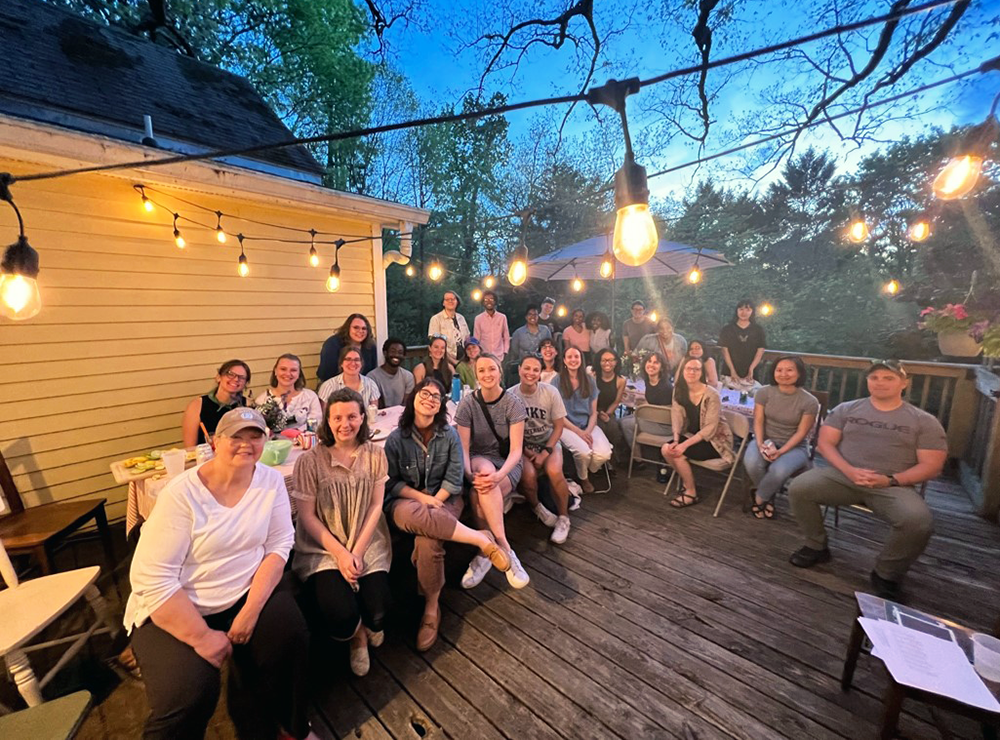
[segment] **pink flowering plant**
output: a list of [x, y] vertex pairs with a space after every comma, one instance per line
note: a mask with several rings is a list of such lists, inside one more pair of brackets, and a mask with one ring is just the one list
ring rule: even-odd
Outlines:
[[926, 307], [920, 314], [919, 328], [925, 329], [939, 333], [943, 332], [958, 331], [968, 332], [973, 325], [987, 319], [978, 311], [969, 311], [964, 304], [949, 304], [942, 308]]

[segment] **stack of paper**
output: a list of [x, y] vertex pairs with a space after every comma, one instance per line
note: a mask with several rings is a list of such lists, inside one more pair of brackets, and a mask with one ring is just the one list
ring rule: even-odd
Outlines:
[[861, 617], [859, 621], [875, 647], [879, 658], [883, 660], [894, 679], [900, 684], [946, 696], [969, 705], [1000, 713], [1000, 704], [976, 673], [964, 652], [957, 644], [887, 621]]

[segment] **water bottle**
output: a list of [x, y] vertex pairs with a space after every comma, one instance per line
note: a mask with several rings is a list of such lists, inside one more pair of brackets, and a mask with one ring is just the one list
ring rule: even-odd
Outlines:
[[451, 391], [451, 400], [456, 404], [460, 403], [461, 397], [462, 383], [458, 375], [453, 376]]

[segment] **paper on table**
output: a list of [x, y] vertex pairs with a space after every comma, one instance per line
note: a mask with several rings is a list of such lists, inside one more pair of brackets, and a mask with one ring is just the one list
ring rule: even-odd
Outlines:
[[859, 621], [895, 680], [901, 684], [942, 695], [989, 711], [1000, 712], [1000, 705], [977, 674], [962, 649], [956, 644], [891, 622], [860, 617]]

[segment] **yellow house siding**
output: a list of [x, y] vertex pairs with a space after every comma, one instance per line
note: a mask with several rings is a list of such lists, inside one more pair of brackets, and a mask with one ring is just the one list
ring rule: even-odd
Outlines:
[[[21, 323], [0, 320], [0, 445], [26, 505], [96, 496], [108, 497], [110, 518], [124, 516], [126, 488], [115, 483], [108, 469], [110, 462], [149, 449], [167, 447], [179, 443], [181, 413], [190, 399], [213, 389], [215, 369], [225, 360], [238, 357], [251, 365], [253, 393], [264, 390], [275, 358], [286, 351], [300, 355], [309, 384], [314, 387], [319, 350], [324, 339], [354, 310], [375, 317], [375, 269], [371, 241], [346, 245], [340, 252], [343, 286], [337, 294], [327, 292], [323, 284], [333, 258], [333, 245], [318, 244], [322, 266], [313, 269], [307, 262], [308, 245], [249, 240], [244, 243], [252, 274], [244, 279], [235, 274], [239, 247], [235, 234], [291, 239], [309, 237], [238, 220], [238, 216], [348, 236], [369, 235], [380, 228], [379, 218], [317, 205], [315, 191], [302, 208], [232, 187], [230, 176], [220, 188], [178, 187], [174, 177], [165, 186], [119, 174], [96, 174], [14, 185], [15, 200], [23, 213], [30, 242], [40, 252], [43, 309], [35, 319]], [[131, 184], [142, 181], [168, 193], [149, 196], [214, 229], [215, 216], [174, 201], [170, 194], [224, 211], [228, 243], [220, 246], [213, 232], [182, 220], [179, 225], [188, 246], [182, 251], [173, 244], [171, 213], [161, 209], [146, 214]], [[10, 208], [0, 206], [0, 246], [14, 242], [17, 227]], [[18, 173], [42, 169], [40, 165], [0, 158], [0, 170]]]

